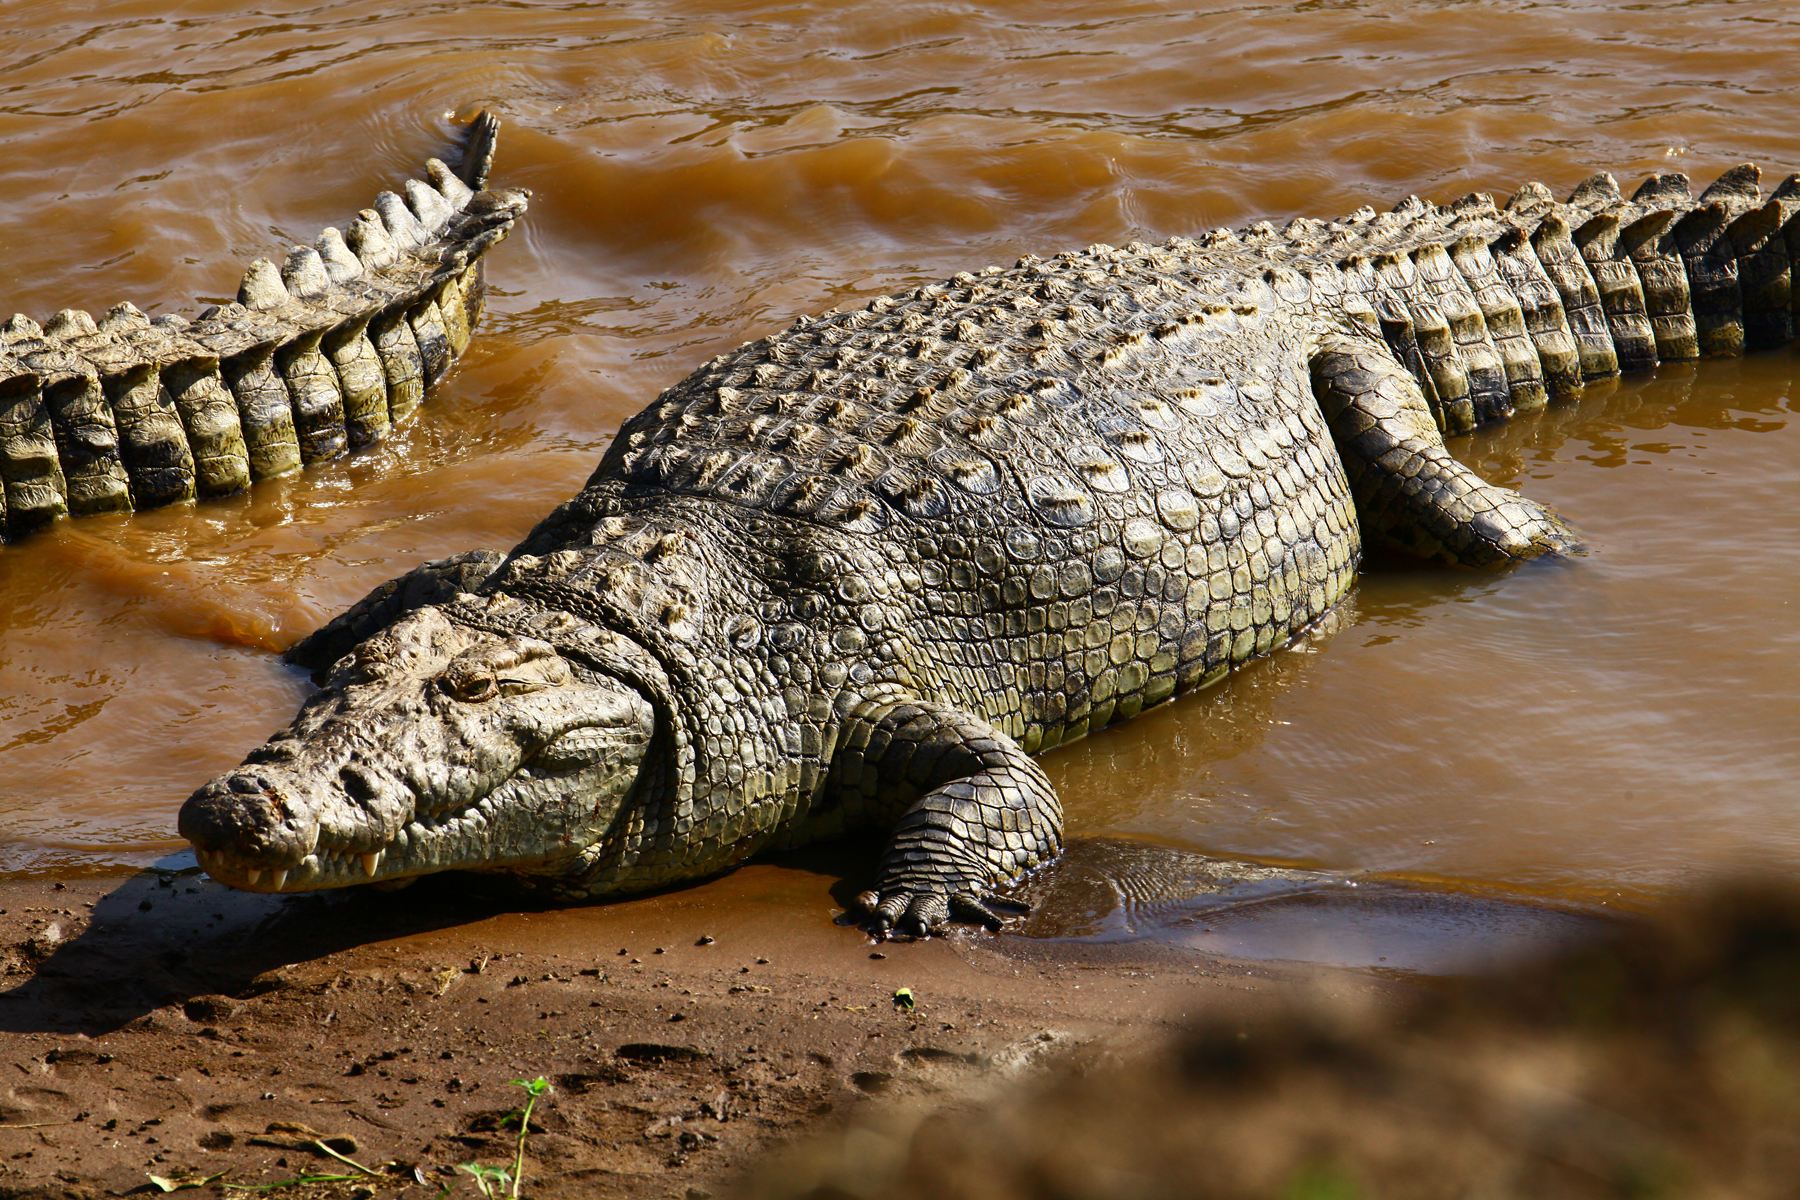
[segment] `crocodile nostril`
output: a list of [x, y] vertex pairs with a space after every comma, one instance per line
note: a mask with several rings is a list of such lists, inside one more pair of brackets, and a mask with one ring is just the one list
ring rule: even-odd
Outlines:
[[365, 803], [377, 799], [380, 790], [373, 778], [362, 768], [355, 766], [345, 766], [339, 773], [341, 783], [346, 794], [353, 800]]
[[267, 781], [259, 775], [233, 774], [227, 779], [227, 787], [231, 792], [241, 795], [264, 795], [272, 790]]

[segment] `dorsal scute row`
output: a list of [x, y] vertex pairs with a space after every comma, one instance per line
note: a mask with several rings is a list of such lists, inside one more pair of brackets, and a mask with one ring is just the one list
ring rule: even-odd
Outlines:
[[1011, 450], [1044, 414], [1080, 400], [1082, 373], [1120, 368], [1174, 342], [1199, 341], [1208, 322], [1220, 338], [1254, 306], [1219, 289], [1217, 303], [1195, 303], [1206, 284], [1191, 271], [1197, 257], [1176, 246], [1100, 247], [968, 274], [871, 301], [856, 311], [802, 320], [783, 333], [716, 359], [625, 425], [615, 452], [625, 477], [658, 486], [711, 492], [754, 479], [762, 468], [803, 474], [783, 496], [800, 511], [817, 503], [852, 520], [880, 523], [884, 516], [861, 505], [869, 492], [902, 513], [934, 516], [950, 501], [948, 492], [982, 497], [997, 489], [1002, 473], [993, 455]]
[[[1763, 246], [1784, 249], [1800, 189], [1792, 180], [1764, 202], [1753, 166], [1730, 170], [1695, 198], [1684, 175], [1654, 175], [1627, 197], [1612, 175], [1593, 175], [1560, 200], [1542, 184], [1526, 184], [1503, 202], [1479, 192], [1442, 206], [1411, 196], [1386, 213], [1366, 207], [1336, 222], [1299, 218], [1280, 228], [1264, 223], [1151, 245], [1099, 246], [967, 272], [846, 310], [798, 319], [784, 332], [713, 360], [627, 424], [609, 462], [633, 484], [701, 494], [872, 532], [897, 517], [932, 519], [996, 492], [1008, 469], [1038, 454], [1066, 469], [1063, 482], [1038, 485], [1045, 507], [1068, 519], [1086, 519], [1089, 499], [1129, 485], [1134, 453], [1141, 465], [1159, 452], [1164, 430], [1120, 398], [1182, 392], [1184, 365], [1211, 359], [1228, 368], [1236, 346], [1259, 335], [1270, 313], [1335, 309], [1380, 332], [1419, 379], [1446, 430], [1467, 429], [1630, 366], [1696, 356], [1730, 335], [1729, 304], [1709, 291], [1736, 287]], [[1068, 450], [1112, 418], [1124, 424], [1102, 438], [1103, 453]]]

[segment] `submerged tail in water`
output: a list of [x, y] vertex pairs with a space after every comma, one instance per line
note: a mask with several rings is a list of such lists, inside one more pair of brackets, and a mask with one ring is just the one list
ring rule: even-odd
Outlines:
[[191, 321], [175, 315], [151, 319], [126, 302], [97, 321], [85, 311], [65, 310], [43, 324], [17, 315], [0, 325], [0, 542], [13, 540], [64, 515], [144, 509], [198, 497], [225, 495], [376, 439], [413, 410], [466, 347], [482, 305], [481, 258], [526, 210], [528, 192], [486, 189], [499, 122], [485, 111], [469, 127], [458, 170], [430, 159], [424, 180], [407, 180], [403, 195], [385, 191], [344, 229], [326, 228], [311, 246], [294, 246], [280, 267], [265, 259], [250, 264], [233, 303], [208, 308]]

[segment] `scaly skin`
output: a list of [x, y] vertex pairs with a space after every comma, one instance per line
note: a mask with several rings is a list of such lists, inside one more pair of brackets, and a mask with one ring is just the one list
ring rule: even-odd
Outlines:
[[485, 190], [499, 123], [485, 112], [472, 125], [459, 173], [435, 159], [426, 164], [430, 183], [407, 181], [405, 198], [385, 192], [342, 233], [328, 227], [312, 247], [295, 247], [280, 270], [264, 259], [252, 264], [233, 304], [210, 308], [192, 322], [172, 315], [151, 320], [129, 303], [116, 306], [97, 324], [87, 312], [65, 310], [43, 325], [18, 315], [0, 325], [0, 542], [13, 540], [65, 515], [144, 509], [182, 500], [230, 493], [381, 437], [392, 424], [408, 416], [466, 346], [482, 302], [481, 259], [526, 208], [526, 192]]
[[291, 728], [186, 802], [180, 824], [209, 873], [234, 886], [299, 890], [459, 868], [516, 871], [581, 897], [648, 888], [719, 871], [761, 851], [872, 824], [893, 833], [875, 888], [864, 898], [874, 926], [927, 933], [954, 916], [998, 923], [988, 897], [1059, 850], [1060, 803], [1031, 756], [1206, 684], [1287, 643], [1345, 595], [1369, 536], [1452, 563], [1482, 566], [1574, 547], [1566, 527], [1539, 505], [1481, 481], [1447, 454], [1441, 433], [1504, 417], [1628, 366], [1785, 340], [1792, 334], [1787, 248], [1797, 189], [1791, 181], [1764, 207], [1750, 169], [1735, 170], [1695, 202], [1678, 176], [1654, 179], [1630, 202], [1602, 175], [1561, 204], [1532, 184], [1500, 210], [1486, 197], [1315, 222], [1023, 260], [812, 320], [713, 360], [628, 423], [586, 486], [507, 555], [479, 552], [423, 568], [379, 591], [294, 651], [323, 681]]

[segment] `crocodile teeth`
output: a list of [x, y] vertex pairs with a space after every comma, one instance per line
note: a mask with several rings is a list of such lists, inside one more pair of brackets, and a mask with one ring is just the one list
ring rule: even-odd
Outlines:
[[383, 851], [377, 850], [362, 854], [358, 856], [366, 876], [373, 877], [378, 871], [383, 855]]
[[247, 872], [246, 878], [248, 883], [253, 886], [259, 882], [263, 873], [262, 869], [258, 868], [250, 868]]
[[274, 869], [271, 874], [271, 883], [274, 890], [278, 891], [283, 889], [288, 875], [288, 869]]

